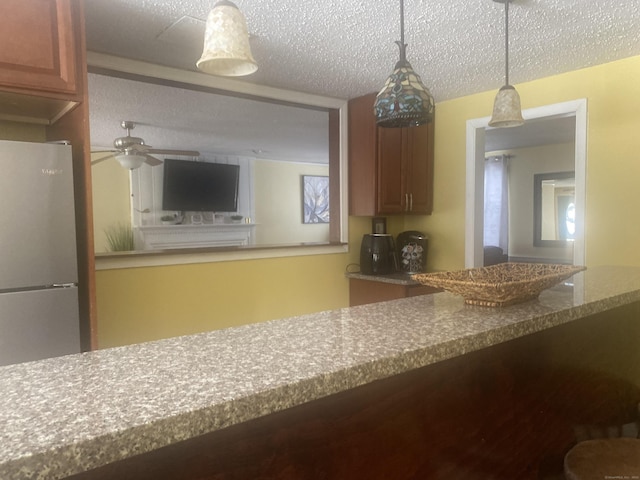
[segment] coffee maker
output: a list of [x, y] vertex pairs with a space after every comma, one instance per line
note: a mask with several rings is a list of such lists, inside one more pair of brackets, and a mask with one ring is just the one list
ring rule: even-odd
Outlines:
[[428, 236], [421, 232], [417, 231], [406, 231], [399, 234], [397, 240], [398, 256], [399, 270], [404, 273], [411, 274], [426, 272], [426, 266], [428, 243]]
[[373, 275], [381, 275], [395, 273], [397, 270], [397, 259], [394, 240], [392, 234], [372, 233], [363, 235], [360, 254], [360, 272], [364, 274]]

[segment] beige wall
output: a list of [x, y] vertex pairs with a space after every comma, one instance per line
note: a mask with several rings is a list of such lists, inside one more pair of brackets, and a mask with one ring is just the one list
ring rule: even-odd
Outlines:
[[570, 244], [568, 248], [537, 247], [533, 245], [534, 228], [533, 191], [533, 179], [535, 174], [539, 173], [562, 172], [574, 170], [575, 160], [575, 145], [571, 143], [509, 150], [504, 152], [513, 155], [509, 162], [509, 256], [536, 258], [568, 262], [572, 261], [573, 250]]
[[254, 168], [255, 220], [257, 224], [256, 229], [256, 243], [263, 245], [312, 242], [329, 242], [329, 224], [302, 224], [301, 175], [308, 175], [328, 176], [328, 165], [318, 165], [277, 161], [255, 160]]
[[[237, 262], [101, 271], [97, 272], [97, 295], [99, 340], [102, 346], [122, 344], [327, 309], [348, 305], [348, 284], [343, 273], [347, 264], [357, 262], [362, 234], [370, 231], [370, 218], [352, 217], [349, 222], [350, 252], [346, 254]], [[582, 98], [588, 99], [588, 132], [586, 210], [586, 250], [587, 266], [610, 264], [640, 266], [640, 226], [633, 214], [640, 206], [640, 81], [640, 56], [518, 85], [524, 109]], [[492, 91], [439, 103], [435, 131], [435, 164], [434, 213], [427, 217], [422, 216], [388, 219], [389, 230], [394, 233], [407, 229], [421, 230], [430, 235], [428, 266], [432, 271], [464, 268], [466, 120], [489, 116], [497, 88]]]

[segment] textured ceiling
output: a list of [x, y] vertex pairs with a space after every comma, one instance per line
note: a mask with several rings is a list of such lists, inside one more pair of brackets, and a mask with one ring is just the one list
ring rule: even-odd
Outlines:
[[[399, 56], [394, 41], [399, 39], [399, 0], [234, 0], [247, 19], [253, 53], [260, 69], [255, 73], [240, 80], [248, 82], [347, 99], [380, 89]], [[510, 81], [514, 84], [640, 54], [640, 0], [514, 0], [510, 7]], [[438, 101], [499, 88], [504, 82], [504, 5], [491, 0], [405, 0], [405, 40], [408, 45], [408, 59]], [[195, 63], [201, 54], [204, 20], [216, 1], [188, 0], [85, 0], [88, 50], [196, 71]]]
[[142, 137], [148, 145], [158, 148], [171, 148], [195, 150], [205, 153], [227, 154], [303, 162], [326, 163], [328, 158], [328, 112], [182, 89], [89, 73], [91, 143], [95, 149], [110, 148], [114, 139], [127, 134], [120, 126], [121, 120], [130, 120], [136, 123], [132, 136]]

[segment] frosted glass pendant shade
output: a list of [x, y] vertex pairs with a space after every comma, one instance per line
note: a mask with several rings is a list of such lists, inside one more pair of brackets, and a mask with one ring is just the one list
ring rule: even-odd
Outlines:
[[129, 169], [133, 170], [139, 168], [145, 162], [146, 158], [144, 155], [137, 155], [139, 154], [125, 152], [115, 156], [116, 160], [120, 163], [123, 168]]
[[206, 24], [203, 53], [196, 65], [202, 72], [223, 76], [241, 76], [253, 73], [259, 68], [253, 57], [250, 49], [248, 32], [245, 18], [235, 4], [227, 0], [221, 0], [215, 4], [208, 16]]
[[510, 85], [504, 85], [499, 91], [495, 98], [493, 112], [491, 119], [488, 126], [495, 127], [514, 127], [524, 125], [524, 120], [522, 116], [520, 98], [518, 93], [514, 87]]

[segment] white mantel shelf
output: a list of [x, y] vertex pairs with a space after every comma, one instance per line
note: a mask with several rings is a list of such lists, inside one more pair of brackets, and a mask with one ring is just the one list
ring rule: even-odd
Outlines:
[[143, 249], [159, 249], [189, 247], [224, 246], [240, 246], [252, 244], [253, 230], [256, 224], [238, 223], [220, 223], [218, 224], [158, 225], [147, 225], [136, 227], [139, 235], [138, 239]]

